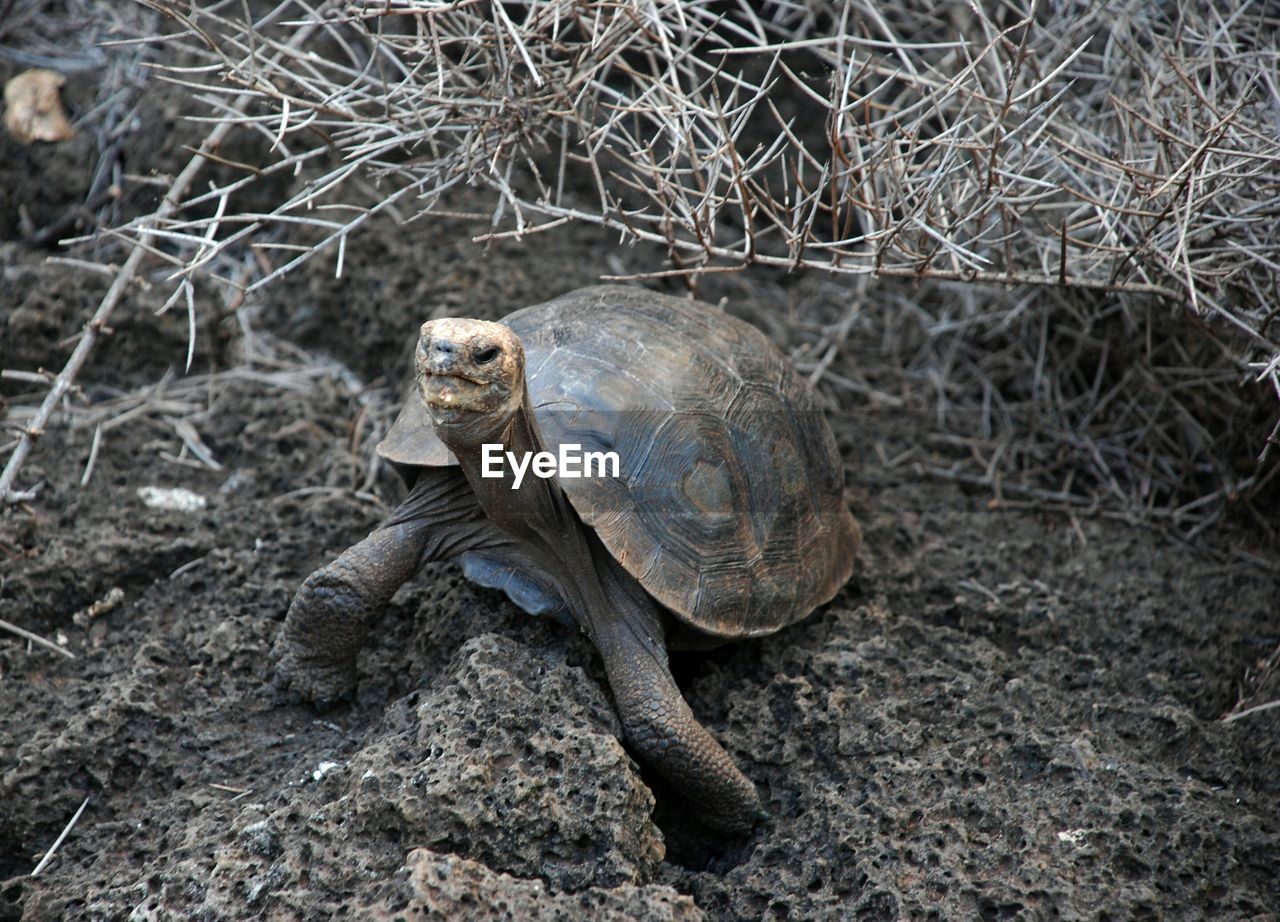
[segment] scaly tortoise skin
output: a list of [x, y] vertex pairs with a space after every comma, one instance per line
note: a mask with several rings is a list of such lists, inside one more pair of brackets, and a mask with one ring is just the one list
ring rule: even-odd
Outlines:
[[[667, 647], [706, 648], [730, 639], [771, 633], [806, 616], [833, 596], [851, 573], [861, 534], [843, 497], [843, 466], [813, 391], [757, 329], [706, 304], [621, 286], [597, 286], [514, 312], [499, 324], [450, 318], [423, 324], [417, 354], [417, 386], [378, 452], [395, 465], [411, 488], [403, 503], [370, 536], [309, 577], [297, 593], [276, 646], [279, 671], [288, 684], [316, 701], [339, 697], [355, 685], [355, 658], [372, 620], [401, 584], [429, 560], [456, 559], [473, 582], [502, 590], [527, 612], [554, 616], [585, 631], [600, 650], [629, 743], [700, 808], [706, 822], [723, 829], [746, 829], [761, 813], [754, 787], [689, 710], [669, 674]], [[480, 477], [480, 446], [487, 441], [519, 453], [579, 444], [582, 451], [613, 451], [620, 460], [620, 477], [541, 478], [529, 472], [517, 491], [507, 479]]]

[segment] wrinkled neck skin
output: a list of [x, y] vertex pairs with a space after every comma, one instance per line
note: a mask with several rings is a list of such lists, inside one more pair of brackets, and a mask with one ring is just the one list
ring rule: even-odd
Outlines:
[[[626, 572], [573, 510], [556, 477], [542, 478], [527, 472], [518, 489], [512, 489], [514, 474], [504, 462], [501, 477], [482, 477], [482, 446], [450, 446], [488, 518], [521, 541], [560, 585], [581, 629], [603, 650], [617, 643], [616, 627], [627, 627], [664, 669], [667, 663], [662, 612], [633, 576]], [[509, 423], [486, 442], [501, 443], [503, 452], [512, 452], [518, 457], [546, 450], [526, 392], [522, 404]]]
[[[528, 470], [519, 489], [513, 489], [514, 474], [507, 463], [502, 464], [502, 477], [482, 477], [482, 445], [462, 446], [449, 445], [489, 519], [521, 539], [531, 541], [538, 547], [576, 549], [582, 528], [556, 478], [540, 478]], [[510, 452], [519, 457], [546, 450], [526, 393], [520, 407], [504, 428], [484, 440], [489, 443], [500, 443], [504, 452]]]

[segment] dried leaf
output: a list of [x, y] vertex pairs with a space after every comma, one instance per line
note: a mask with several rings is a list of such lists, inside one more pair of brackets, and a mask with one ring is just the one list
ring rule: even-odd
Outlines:
[[6, 108], [4, 120], [5, 127], [22, 143], [29, 144], [35, 141], [55, 142], [71, 138], [75, 133], [58, 94], [66, 79], [56, 72], [45, 69], [32, 69], [15, 76], [5, 84], [4, 97]]

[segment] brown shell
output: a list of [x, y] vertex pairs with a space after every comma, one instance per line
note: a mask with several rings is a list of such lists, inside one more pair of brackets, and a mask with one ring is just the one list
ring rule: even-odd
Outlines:
[[[614, 451], [620, 458], [620, 478], [561, 478], [560, 484], [582, 520], [593, 528], [611, 553], [661, 603], [694, 628], [724, 638], [763, 635], [800, 619], [829, 599], [849, 577], [861, 534], [844, 500], [842, 464], [834, 440], [812, 390], [759, 330], [706, 304], [627, 287], [601, 286], [578, 290], [546, 303], [521, 309], [502, 319], [523, 341], [530, 398], [548, 451], [577, 442], [583, 451]], [[393, 462], [413, 466], [443, 466], [457, 462], [434, 434], [424, 407], [411, 396], [378, 452]]]

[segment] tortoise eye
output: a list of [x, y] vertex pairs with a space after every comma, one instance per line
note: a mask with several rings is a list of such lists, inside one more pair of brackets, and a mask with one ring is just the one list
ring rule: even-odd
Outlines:
[[490, 346], [476, 351], [473, 356], [474, 360], [479, 364], [487, 364], [496, 359], [500, 351], [497, 346]]

